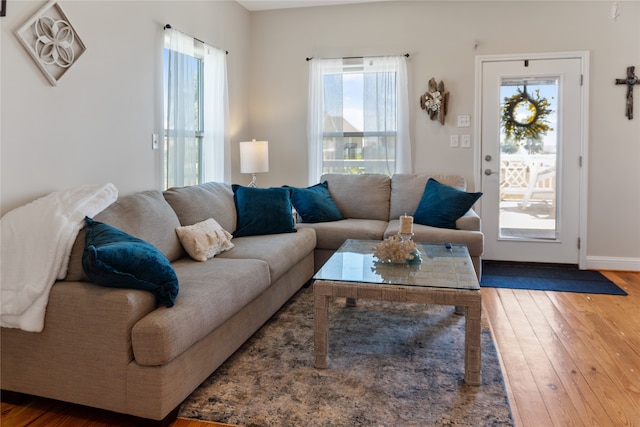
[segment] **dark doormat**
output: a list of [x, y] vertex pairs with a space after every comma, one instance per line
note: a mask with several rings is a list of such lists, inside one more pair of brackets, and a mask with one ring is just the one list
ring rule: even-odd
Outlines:
[[618, 295], [628, 295], [625, 291], [616, 285], [599, 272], [591, 270], [579, 270], [577, 266], [562, 264], [549, 264], [527, 263], [495, 261], [483, 261], [483, 268], [480, 286], [485, 287], [536, 290]]

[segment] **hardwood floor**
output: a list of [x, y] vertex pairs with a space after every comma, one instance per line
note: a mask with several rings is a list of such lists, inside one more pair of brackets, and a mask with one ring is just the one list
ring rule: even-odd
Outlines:
[[[627, 292], [629, 296], [618, 296], [483, 288], [482, 293], [485, 312], [489, 320], [503, 368], [506, 386], [516, 427], [586, 426], [601, 427], [640, 426], [640, 272], [602, 272]], [[133, 426], [131, 421], [114, 414], [43, 399], [30, 398], [19, 406], [2, 402], [0, 423], [3, 427], [67, 425], [93, 427], [116, 425]], [[211, 423], [181, 420], [177, 419], [171, 427], [211, 427]]]
[[506, 386], [516, 426], [640, 426], [640, 277], [640, 273], [618, 272], [602, 272], [628, 293], [626, 297], [606, 295], [528, 291], [482, 288], [484, 307], [489, 317], [495, 342], [502, 362]]

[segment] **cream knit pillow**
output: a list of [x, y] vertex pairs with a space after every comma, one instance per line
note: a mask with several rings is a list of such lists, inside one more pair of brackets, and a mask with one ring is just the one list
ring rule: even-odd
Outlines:
[[224, 251], [231, 249], [235, 246], [231, 241], [232, 235], [221, 227], [213, 218], [188, 226], [184, 226], [176, 228], [176, 232], [184, 248], [191, 257], [198, 261], [205, 261]]

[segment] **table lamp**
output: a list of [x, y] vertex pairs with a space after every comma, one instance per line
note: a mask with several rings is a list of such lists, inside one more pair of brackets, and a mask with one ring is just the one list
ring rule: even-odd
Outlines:
[[241, 173], [251, 173], [253, 177], [248, 187], [256, 187], [256, 173], [261, 173], [268, 172], [269, 168], [268, 147], [268, 141], [257, 141], [254, 139], [251, 141], [240, 142], [240, 153]]

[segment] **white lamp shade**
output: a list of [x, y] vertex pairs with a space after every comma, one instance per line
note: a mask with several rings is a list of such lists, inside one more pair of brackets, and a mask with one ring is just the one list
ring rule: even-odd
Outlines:
[[241, 173], [257, 173], [268, 172], [269, 168], [268, 147], [268, 141], [257, 141], [255, 140], [242, 142], [239, 143], [240, 149], [240, 153]]

